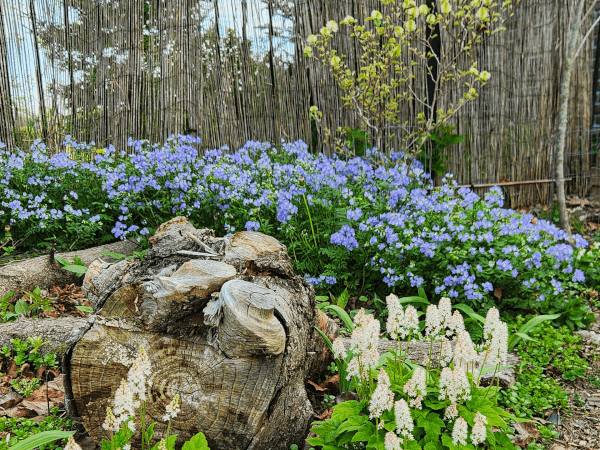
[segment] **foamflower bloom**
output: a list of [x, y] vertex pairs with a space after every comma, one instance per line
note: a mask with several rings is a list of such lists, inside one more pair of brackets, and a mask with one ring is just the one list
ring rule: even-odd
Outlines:
[[392, 410], [394, 406], [394, 394], [391, 390], [391, 384], [387, 372], [383, 369], [379, 372], [377, 385], [372, 395], [369, 410], [371, 419], [380, 417], [383, 412]]
[[452, 442], [456, 445], [460, 444], [465, 446], [467, 443], [468, 429], [468, 425], [464, 418], [458, 417], [455, 422], [454, 427], [452, 433]]
[[485, 442], [487, 434], [486, 426], [487, 422], [487, 418], [479, 412], [477, 412], [474, 421], [474, 425], [472, 429], [471, 435], [471, 439], [472, 443], [476, 446], [481, 443]]
[[395, 402], [394, 408], [395, 412], [395, 419], [397, 428], [396, 431], [399, 435], [411, 440], [413, 439], [412, 432], [414, 428], [414, 423], [411, 416], [409, 407], [407, 403], [404, 399]]

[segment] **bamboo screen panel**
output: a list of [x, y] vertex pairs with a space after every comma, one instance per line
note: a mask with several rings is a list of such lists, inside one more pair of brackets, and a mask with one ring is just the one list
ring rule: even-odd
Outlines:
[[[323, 124], [333, 130], [341, 126], [357, 127], [359, 122], [343, 104], [340, 91], [321, 65], [302, 56], [307, 36], [318, 31], [330, 18], [339, 21], [349, 14], [360, 20], [383, 5], [377, 0], [0, 0], [0, 141], [26, 149], [35, 138], [43, 138], [50, 148], [57, 151], [66, 134], [77, 140], [124, 148], [129, 136], [159, 142], [174, 132], [201, 136], [203, 149], [229, 145], [233, 150], [249, 140], [276, 142], [302, 139], [315, 149], [329, 152], [318, 129], [312, 125], [307, 114], [312, 104], [324, 112]], [[521, 0], [506, 32], [490, 41], [478, 55], [480, 69], [491, 71], [492, 78], [476, 102], [464, 109], [454, 123], [468, 141], [447, 150], [449, 170], [461, 185], [551, 178], [560, 81], [568, 22], [575, 0]], [[575, 170], [588, 175], [593, 164], [590, 133], [574, 133], [592, 127], [592, 107], [594, 39], [589, 39], [577, 62], [573, 80], [569, 130], [579, 137], [569, 140], [568, 172]], [[510, 205], [547, 201], [548, 184], [505, 188]], [[351, 69], [355, 69], [361, 52], [343, 26], [334, 43], [348, 58]], [[424, 96], [426, 81], [423, 67], [415, 67], [414, 90]], [[402, 106], [399, 121], [411, 120], [420, 112], [413, 102]], [[399, 130], [389, 129], [388, 148], [400, 148]], [[574, 181], [570, 189], [585, 192], [588, 181]]]

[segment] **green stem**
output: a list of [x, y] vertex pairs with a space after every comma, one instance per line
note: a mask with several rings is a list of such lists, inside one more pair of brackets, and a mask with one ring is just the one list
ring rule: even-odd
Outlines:
[[144, 445], [145, 441], [144, 439], [146, 430], [145, 427], [145, 402], [144, 400], [141, 404], [140, 410], [140, 414], [141, 434], [141, 450], [144, 450]]
[[306, 198], [305, 194], [303, 194], [303, 198], [306, 209], [308, 214], [309, 220], [311, 227], [313, 238], [315, 245], [315, 247], [319, 247], [317, 245], [315, 233], [312, 218], [310, 212], [310, 211]]

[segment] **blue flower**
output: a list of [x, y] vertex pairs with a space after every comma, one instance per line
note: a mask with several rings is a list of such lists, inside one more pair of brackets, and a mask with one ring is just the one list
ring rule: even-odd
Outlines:
[[258, 231], [260, 228], [260, 223], [255, 221], [247, 221], [245, 225], [246, 230], [249, 231]]

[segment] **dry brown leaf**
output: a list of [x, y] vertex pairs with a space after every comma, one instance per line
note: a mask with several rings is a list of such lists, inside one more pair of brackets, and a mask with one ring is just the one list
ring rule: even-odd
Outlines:
[[317, 384], [309, 380], [308, 383], [312, 386], [313, 386], [315, 390], [320, 392], [327, 391], [327, 388], [324, 388]]
[[320, 415], [315, 415], [315, 417], [321, 420], [325, 420], [330, 419], [333, 413], [333, 408], [329, 408], [331, 409], [327, 409]]
[[496, 287], [494, 290], [493, 295], [497, 300], [501, 300], [502, 296], [502, 294], [503, 288], [499, 287]]

